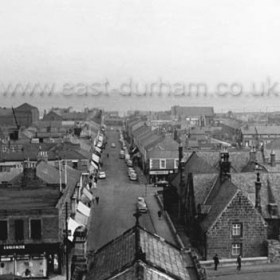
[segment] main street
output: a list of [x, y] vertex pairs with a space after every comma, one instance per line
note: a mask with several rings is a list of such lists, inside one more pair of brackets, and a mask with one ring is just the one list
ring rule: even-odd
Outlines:
[[[136, 201], [138, 196], [146, 197], [147, 201], [152, 201], [155, 191], [152, 187], [148, 188], [142, 183], [130, 181], [127, 172], [127, 167], [124, 160], [119, 158], [119, 152], [121, 147], [119, 141], [119, 133], [115, 130], [108, 130], [106, 133], [108, 137], [108, 142], [106, 148], [103, 152], [102, 157], [103, 165], [102, 170], [106, 171], [107, 179], [98, 179], [97, 188], [93, 190], [93, 196], [99, 196], [99, 204], [94, 203], [92, 207], [91, 216], [89, 226], [87, 250], [90, 251], [97, 249], [118, 236], [131, 227], [135, 225], [135, 219], [133, 215], [136, 211]], [[151, 211], [148, 212], [140, 217], [140, 225], [144, 227], [149, 231], [155, 233], [156, 231], [151, 215]], [[166, 234], [170, 234], [166, 237], [172, 242], [173, 241], [170, 233]], [[110, 143], [115, 143], [116, 147], [112, 148]], [[107, 159], [107, 152], [109, 156]]]

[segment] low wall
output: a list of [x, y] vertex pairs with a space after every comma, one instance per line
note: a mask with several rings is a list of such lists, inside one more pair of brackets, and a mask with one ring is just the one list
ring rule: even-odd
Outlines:
[[[242, 258], [242, 266], [251, 265], [265, 264], [269, 263], [269, 261], [268, 257], [256, 257], [252, 258]], [[235, 266], [237, 265], [236, 260], [236, 258], [232, 259], [220, 259], [219, 267], [223, 267]], [[208, 260], [206, 261], [200, 261], [200, 264], [205, 267], [208, 268], [210, 267], [214, 267], [214, 261], [212, 260]]]
[[270, 261], [270, 262], [275, 263], [279, 263], [280, 261], [280, 242], [277, 240], [267, 240], [268, 253], [268, 257]]

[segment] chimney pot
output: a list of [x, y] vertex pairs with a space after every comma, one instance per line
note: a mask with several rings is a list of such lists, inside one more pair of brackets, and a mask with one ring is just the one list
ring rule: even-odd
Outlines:
[[255, 207], [260, 213], [261, 211], [261, 198], [260, 193], [261, 189], [260, 174], [258, 171], [257, 175], [257, 179], [255, 183]]
[[276, 156], [274, 151], [271, 151], [270, 157], [271, 161], [271, 166], [274, 167], [276, 166]]

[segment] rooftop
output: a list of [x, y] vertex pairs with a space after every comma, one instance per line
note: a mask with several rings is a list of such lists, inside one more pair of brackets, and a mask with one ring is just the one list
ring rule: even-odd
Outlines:
[[[139, 226], [135, 226], [102, 247], [95, 253], [93, 265], [92, 264], [86, 279], [88, 280], [119, 279], [139, 280], [144, 279], [158, 280], [159, 279], [179, 279], [186, 280], [190, 279], [180, 249], [169, 243], [160, 237], [149, 232]], [[140, 255], [137, 255], [137, 243], [141, 247]]]

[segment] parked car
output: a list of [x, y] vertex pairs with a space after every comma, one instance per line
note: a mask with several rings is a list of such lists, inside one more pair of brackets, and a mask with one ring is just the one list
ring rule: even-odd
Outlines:
[[121, 150], [119, 156], [122, 160], [123, 159], [125, 158], [125, 154], [123, 150]]
[[134, 169], [132, 167], [128, 167], [128, 175], [129, 177], [131, 173], [136, 173]]
[[116, 146], [115, 142], [114, 144], [113, 142], [111, 145], [112, 148], [115, 148]]
[[98, 176], [99, 179], [105, 179], [106, 178], [106, 174], [105, 171], [99, 171]]
[[135, 172], [131, 172], [129, 177], [131, 181], [137, 181], [137, 174]]
[[126, 161], [127, 165], [127, 166], [132, 167], [133, 165], [132, 161], [129, 159]]
[[138, 211], [142, 213], [146, 213], [148, 210], [146, 203], [143, 197], [138, 197], [137, 202], [137, 207]]

